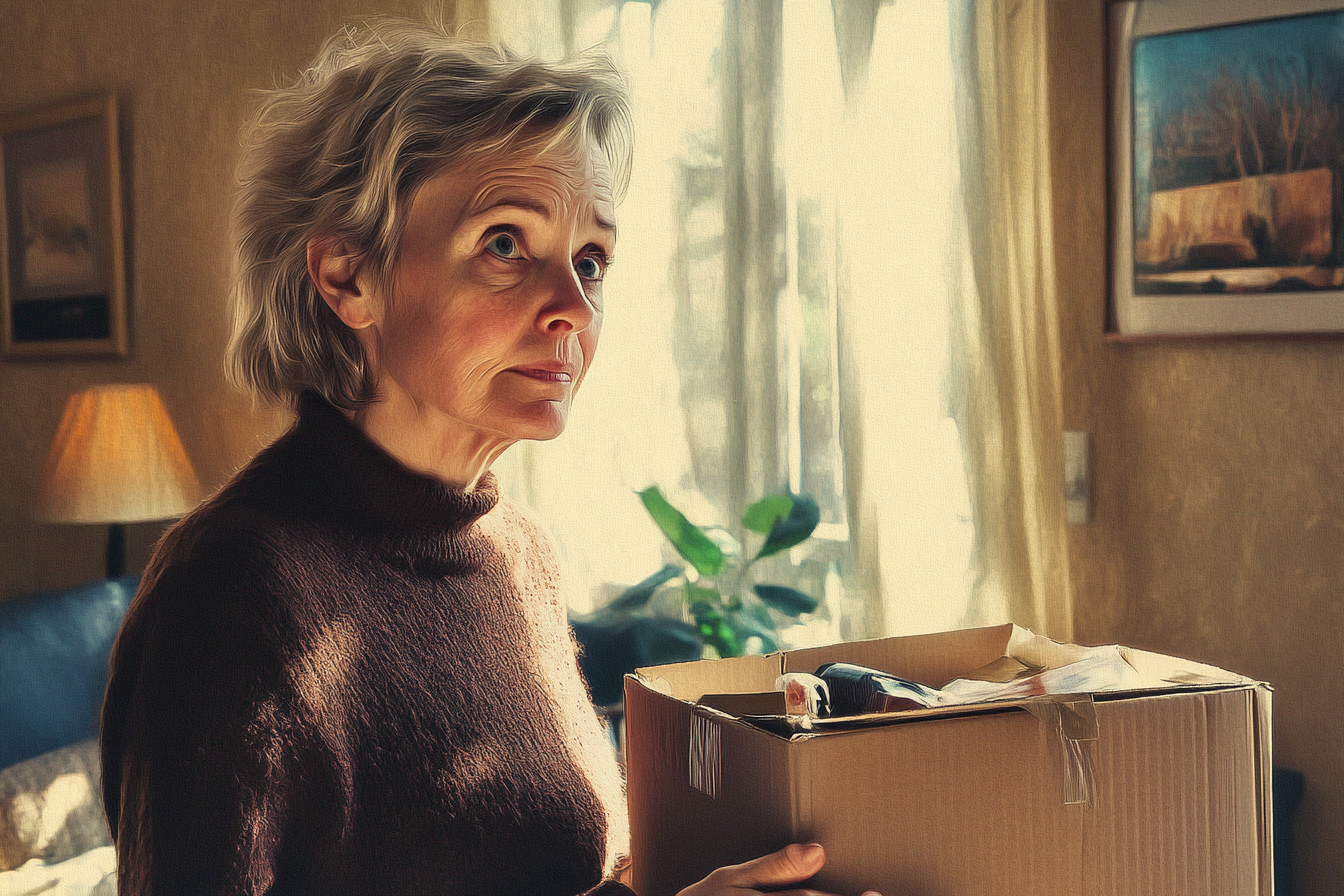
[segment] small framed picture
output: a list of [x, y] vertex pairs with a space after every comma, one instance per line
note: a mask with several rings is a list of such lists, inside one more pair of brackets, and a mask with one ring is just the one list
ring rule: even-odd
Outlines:
[[1289, 334], [1344, 335], [1344, 0], [1194, 0], [1129, 2], [1109, 3], [1110, 133], [1110, 297], [1107, 310], [1107, 334], [1119, 338], [1266, 336]]
[[0, 252], [0, 283], [3, 290], [3, 352], [9, 358], [125, 357], [128, 345], [120, 160], [116, 100], [109, 95], [0, 119], [0, 195], [4, 211], [4, 237]]

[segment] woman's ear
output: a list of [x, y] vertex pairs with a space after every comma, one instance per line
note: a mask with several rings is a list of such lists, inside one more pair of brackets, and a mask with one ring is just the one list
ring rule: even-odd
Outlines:
[[360, 258], [350, 250], [346, 242], [334, 237], [312, 237], [307, 244], [307, 262], [309, 274], [319, 293], [330, 308], [350, 329], [363, 330], [375, 322], [373, 303], [368, 292], [361, 284], [359, 274]]

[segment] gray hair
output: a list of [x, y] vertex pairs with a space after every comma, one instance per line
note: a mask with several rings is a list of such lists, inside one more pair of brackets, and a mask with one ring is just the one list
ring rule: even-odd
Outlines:
[[430, 178], [471, 158], [539, 140], [547, 147], [584, 145], [590, 139], [608, 159], [617, 197], [623, 194], [631, 167], [631, 121], [624, 81], [608, 58], [590, 53], [556, 65], [520, 58], [505, 50], [456, 38], [441, 27], [385, 19], [343, 31], [330, 39], [295, 84], [268, 92], [245, 132], [231, 232], [234, 254], [231, 295], [234, 317], [226, 364], [230, 381], [264, 401], [292, 405], [300, 392], [313, 389], [337, 407], [352, 410], [377, 399], [375, 375], [356, 336], [323, 301], [308, 273], [307, 244], [312, 237], [334, 236], [354, 247], [366, 271], [384, 284], [395, 270], [404, 223], [416, 192]]

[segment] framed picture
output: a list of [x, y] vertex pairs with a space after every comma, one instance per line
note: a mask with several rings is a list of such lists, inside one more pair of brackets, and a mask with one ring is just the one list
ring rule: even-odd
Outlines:
[[4, 238], [0, 253], [0, 281], [3, 292], [3, 352], [10, 359], [80, 356], [125, 357], [128, 343], [120, 165], [116, 100], [110, 95], [0, 119], [0, 194], [4, 211]]
[[1132, 0], [1109, 4], [1110, 134], [1110, 289], [1106, 330], [1112, 336], [1122, 338], [1344, 334], [1344, 0]]

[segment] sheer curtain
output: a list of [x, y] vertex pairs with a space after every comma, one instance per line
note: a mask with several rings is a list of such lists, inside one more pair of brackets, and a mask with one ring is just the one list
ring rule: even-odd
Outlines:
[[[734, 526], [745, 503], [781, 487], [812, 493], [823, 510], [817, 537], [764, 572], [824, 598], [820, 612], [785, 634], [792, 645], [933, 630], [1012, 619], [1050, 634], [1066, 633], [1067, 602], [1059, 590], [1063, 512], [1036, 492], [1063, 495], [1058, 466], [1058, 362], [1034, 352], [1053, 315], [1045, 193], [1015, 178], [1046, 146], [1026, 146], [1005, 165], [988, 164], [1006, 139], [1001, 118], [1026, 98], [1022, 72], [997, 70], [1015, 53], [981, 17], [971, 0], [556, 0], [525, 3], [497, 0], [482, 7], [494, 40], [544, 58], [596, 46], [612, 55], [630, 79], [636, 122], [636, 160], [631, 189], [620, 209], [618, 256], [608, 276], [603, 341], [565, 434], [553, 443], [516, 445], [496, 466], [505, 488], [540, 512], [560, 545], [573, 609], [585, 612], [659, 567], [669, 551], [634, 494], [655, 483], [696, 523]], [[1053, 362], [1053, 400], [1047, 376], [1025, 370]], [[1009, 123], [1025, 128], [1040, 108]]]
[[1073, 626], [1062, 487], [1062, 366], [1054, 278], [1049, 151], [1045, 0], [952, 0], [953, 46], [956, 63], [963, 200], [967, 222], [957, 306], [957, 416], [968, 435], [968, 460], [976, 523], [976, 584], [971, 596], [972, 620], [1008, 618], [1060, 640], [1071, 640]]
[[883, 596], [868, 612], [880, 611], [884, 633], [910, 633], [958, 628], [968, 621], [974, 527], [959, 427], [953, 418], [952, 321], [958, 253], [957, 144], [948, 4], [942, 2], [908, 2], [879, 7], [864, 79], [852, 79], [837, 159], [846, 175], [839, 192], [843, 276], [841, 321], [851, 413], [845, 414], [851, 503], [854, 509], [858, 572]]

